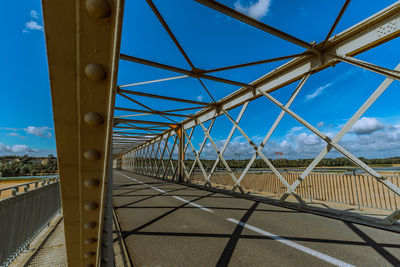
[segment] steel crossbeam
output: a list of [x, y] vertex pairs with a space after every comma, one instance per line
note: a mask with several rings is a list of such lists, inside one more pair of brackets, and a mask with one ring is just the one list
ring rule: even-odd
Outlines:
[[216, 1], [212, 0], [194, 0], [202, 4], [218, 11], [233, 18], [237, 19], [245, 23], [275, 36], [302, 47], [308, 49], [312, 50], [313, 48], [312, 44], [306, 42], [296, 37], [289, 35], [289, 34], [270, 26], [250, 17], [239, 12], [220, 3]]
[[[298, 186], [327, 153], [333, 148], [334, 148], [362, 169], [364, 170], [379, 181], [383, 183], [396, 194], [400, 196], [400, 190], [381, 175], [360, 160], [338, 144], [339, 141], [344, 135], [376, 100], [392, 82], [394, 79], [387, 78], [375, 91], [338, 133], [332, 140], [324, 134], [303, 119], [295, 113], [268, 94], [264, 92], [262, 92], [266, 97], [298, 121], [304, 126], [309, 129], [328, 144], [300, 176], [295, 182], [281, 198], [281, 201], [285, 200], [290, 193], [294, 194], [294, 189]], [[400, 65], [395, 68], [399, 70]]]
[[320, 131], [291, 110], [287, 108], [281, 103], [270, 95], [260, 90], [266, 97], [274, 103], [299, 122], [304, 126], [310, 130], [319, 137], [331, 146], [337, 150], [355, 164], [364, 170], [368, 173], [373, 176], [378, 177], [380, 176], [376, 171], [371, 168], [359, 159], [347, 151], [347, 150], [337, 143], [332, 141], [329, 137]]
[[[126, 137], [131, 137], [132, 143], [137, 146], [130, 150], [127, 146], [124, 153], [132, 153], [132, 168], [138, 168], [144, 173], [158, 177], [160, 172], [164, 172], [161, 177], [165, 178], [169, 169], [173, 172], [172, 179], [184, 175], [189, 182], [197, 164], [205, 181], [204, 186], [211, 186], [211, 179], [221, 161], [234, 183], [234, 189], [239, 188], [257, 157], [262, 159], [286, 188], [285, 193], [279, 198], [282, 202], [292, 193], [303, 207], [307, 205], [295, 191], [323, 158], [334, 148], [356, 165], [381, 183], [399, 197], [400, 189], [340, 145], [339, 141], [394, 80], [399, 80], [400, 76], [399, 65], [393, 70], [355, 58], [355, 56], [399, 36], [400, 32], [400, 1], [395, 3], [365, 20], [331, 37], [351, 0], [345, 1], [323, 41], [319, 43], [309, 43], [247, 16], [215, 1], [209, 0], [196, 0], [197, 2], [282, 39], [306, 49], [303, 53], [276, 57], [264, 60], [205, 70], [197, 69], [161, 14], [151, 0], [146, 0], [156, 17], [192, 70], [187, 70], [136, 57], [120, 54], [121, 59], [184, 74], [181, 76], [123, 85], [116, 89], [119, 94], [146, 109], [142, 110], [123, 108], [117, 109], [132, 112], [139, 112], [163, 117], [174, 123], [173, 127], [168, 122], [128, 119], [121, 117], [115, 118], [114, 123], [116, 129], [128, 130], [125, 132], [116, 131], [116, 134]], [[292, 104], [309, 77], [313, 74], [335, 65], [342, 62], [386, 76], [385, 80], [334, 137], [330, 138], [290, 109]], [[293, 184], [289, 183], [262, 152], [271, 137], [286, 113], [324, 141], [326, 145], [319, 154], [307, 167]], [[120, 89], [124, 87], [173, 80], [182, 78], [197, 79], [205, 91], [212, 98], [212, 103], [207, 103]], [[259, 97], [265, 97], [282, 109], [260, 144], [256, 145], [239, 125], [248, 104]], [[286, 59], [291, 60], [249, 84], [207, 75], [210, 73], [246, 67]], [[250, 159], [240, 176], [236, 177], [223, 155], [237, 129], [254, 150]], [[195, 107], [161, 111], [153, 109], [128, 96], [132, 95], [196, 105]], [[216, 144], [210, 134], [216, 118], [224, 114], [233, 125], [221, 149]], [[242, 88], [216, 102], [201, 79], [207, 79], [242, 87]], [[200, 158], [208, 139], [218, 155], [208, 175]], [[300, 81], [285, 105], [273, 97], [270, 93], [298, 81]], [[204, 135], [198, 151], [194, 147], [193, 134], [196, 126], [201, 126]], [[190, 147], [194, 155], [194, 160], [189, 169], [185, 167], [184, 156]], [[400, 212], [396, 211], [384, 220], [387, 223], [394, 223], [400, 218]], [[237, 107], [242, 107], [235, 121], [227, 112]], [[173, 113], [179, 111], [200, 110], [194, 114], [186, 115]], [[178, 163], [174, 166], [174, 151], [178, 145], [179, 156]], [[143, 130], [152, 134], [139, 133], [134, 135], [129, 133], [129, 129]], [[121, 146], [128, 142], [116, 136], [117, 145]], [[187, 117], [180, 122], [173, 121], [170, 117]], [[210, 121], [209, 127], [205, 128], [204, 123]], [[148, 127], [136, 126], [147, 123]], [[171, 151], [169, 142], [173, 139]], [[149, 138], [144, 138], [139, 142], [140, 136]], [[177, 133], [180, 128], [182, 136]]]
[[[220, 152], [221, 152], [221, 155], [223, 155], [234, 133], [236, 129], [236, 125], [234, 124], [226, 140], [225, 141], [223, 146]], [[248, 104], [248, 102], [246, 102], [242, 107], [237, 117], [235, 122], [238, 124], [240, 121], [244, 113], [247, 108]], [[208, 177], [208, 181], [210, 180], [219, 162], [220, 158], [218, 155], [215, 161]], [[239, 185], [240, 183], [240, 179], [238, 179]]]
[[[193, 152], [195, 156], [195, 160], [192, 165], [192, 166], [188, 174], [189, 174], [189, 178], [190, 177], [195, 167], [197, 160], [199, 160], [201, 154], [208, 138], [207, 134], [206, 136], [205, 134], [204, 137], [199, 149], [199, 151], [195, 151], [195, 149]], [[208, 134], [211, 130], [215, 121], [215, 119], [212, 119], [210, 124], [207, 130], [207, 132]], [[191, 142], [189, 139], [188, 142], [192, 143]], [[194, 131], [194, 128], [193, 129]]]
[[[192, 149], [192, 151], [195, 156], [195, 161], [193, 165], [194, 166], [196, 162], [199, 166], [202, 174], [205, 180], [208, 181], [208, 177], [202, 164], [199, 158], [198, 153], [192, 143], [188, 135], [187, 134], [185, 129], [182, 129], [184, 135], [187, 137], [187, 141], [190, 146]], [[186, 169], [186, 168], [184, 164], [183, 165], [185, 171]], [[190, 179], [190, 175], [186, 177], [189, 179]], [[206, 140], [206, 138], [203, 139]], [[205, 141], [202, 142], [205, 143]], [[186, 175], [186, 170], [185, 173]], [[209, 129], [211, 129], [210, 127]]]
[[400, 80], [400, 71], [395, 70], [391, 70], [380, 66], [375, 65], [371, 63], [360, 60], [355, 58], [342, 55], [336, 55], [328, 54], [344, 62], [369, 70], [393, 79]]
[[[264, 138], [260, 144], [247, 165], [243, 171], [239, 178], [239, 182], [241, 182], [244, 178], [247, 173], [257, 157], [258, 152], [256, 151], [261, 151], [268, 141], [279, 124], [283, 117], [286, 112], [282, 110], [273, 124]], [[295, 99], [307, 80], [310, 75], [310, 74], [307, 75], [303, 77], [303, 78], [298, 85], [290, 98], [285, 106], [287, 108], [289, 108]], [[298, 201], [304, 206], [306, 206], [304, 202], [300, 200], [300, 198], [297, 194], [293, 193]]]
[[[173, 152], [176, 146], [177, 142], [177, 136], [173, 136], [174, 140], [173, 145], [171, 150], [170, 151], [167, 144], [166, 148], [169, 156], [168, 162], [169, 162], [174, 173], [170, 180], [173, 180], [174, 178], [176, 173], [176, 169], [174, 167], [172, 160]], [[163, 178], [165, 178], [165, 176], [168, 170], [168, 163], [166, 168], [163, 174]]]
[[236, 127], [243, 136], [247, 140], [250, 145], [256, 152], [264, 161], [273, 172], [278, 178], [285, 186], [285, 187], [289, 188], [290, 186], [288, 183], [275, 167], [273, 165], [265, 156], [261, 151], [247, 135], [242, 129], [232, 118], [226, 111], [222, 111], [228, 118]]
[[[168, 140], [169, 142], [170, 135], [168, 135], [168, 137], [164, 139], [164, 146], [162, 150], [162, 154], [161, 151], [159, 152], [161, 153], [160, 158], [161, 163], [160, 166], [162, 166], [164, 171], [165, 169], [164, 161], [163, 161], [166, 149], [167, 144], [168, 146]], [[158, 177], [159, 169], [161, 168], [158, 168], [155, 176]], [[163, 140], [160, 140], [160, 144], [162, 141]]]
[[[234, 191], [236, 187], [242, 192], [243, 193], [244, 192], [239, 183], [235, 175], [231, 169], [229, 165], [224, 158], [222, 154], [215, 143], [207, 130], [201, 122], [198, 122], [198, 123], [201, 127], [203, 129], [204, 133], [210, 141], [218, 156], [222, 162], [232, 179], [236, 186], [235, 188], [234, 186], [233, 191]], [[210, 183], [209, 179], [205, 176], [204, 178]]]

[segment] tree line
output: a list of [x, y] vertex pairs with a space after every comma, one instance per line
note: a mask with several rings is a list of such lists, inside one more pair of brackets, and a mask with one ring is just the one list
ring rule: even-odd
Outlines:
[[54, 174], [58, 173], [58, 169], [57, 158], [51, 154], [47, 157], [29, 157], [28, 155], [20, 156], [0, 156], [0, 177], [30, 176], [48, 174]]
[[[278, 168], [286, 168], [307, 167], [315, 159], [311, 158], [309, 159], [269, 159], [274, 166]], [[351, 161], [346, 158], [342, 157], [336, 158], [325, 158], [320, 161], [317, 167], [353, 167], [355, 166]], [[385, 165], [390, 166], [393, 164], [400, 164], [400, 157], [382, 158], [384, 159], [379, 158], [369, 159], [361, 157], [359, 159], [368, 165]], [[231, 168], [245, 168], [249, 161], [249, 159], [235, 160], [230, 159], [226, 161]], [[268, 168], [268, 166], [263, 159], [258, 159], [254, 161], [251, 167], [254, 168]], [[211, 168], [214, 164], [215, 160], [201, 159], [203, 166], [207, 168]], [[191, 166], [195, 160], [189, 159], [185, 160], [185, 164]], [[224, 168], [223, 164], [220, 160], [216, 168]]]

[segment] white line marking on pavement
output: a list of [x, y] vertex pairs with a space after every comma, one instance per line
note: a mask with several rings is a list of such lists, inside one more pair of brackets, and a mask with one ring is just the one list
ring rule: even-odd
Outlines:
[[174, 198], [183, 202], [188, 203], [188, 204], [196, 207], [204, 211], [210, 212], [214, 212], [214, 211], [204, 207], [200, 205], [189, 201], [184, 199], [177, 196], [171, 196]]
[[242, 222], [232, 218], [228, 218], [227, 220], [231, 222], [235, 223], [250, 230], [260, 234], [271, 238], [277, 241], [294, 248], [304, 252], [310, 255], [318, 258], [332, 264], [337, 266], [350, 267], [354, 267], [354, 265], [347, 263], [327, 255], [314, 250], [296, 243], [295, 243], [284, 238], [269, 232], [263, 230], [258, 228]]
[[[171, 195], [174, 198], [178, 200], [193, 206], [198, 208], [204, 211], [211, 212], [215, 212], [212, 210], [195, 203], [182, 198], [177, 196]], [[124, 177], [140, 183], [149, 187], [152, 188], [152, 189], [165, 194], [169, 194], [167, 192], [163, 190], [156, 187], [151, 186], [134, 178], [128, 176], [124, 174], [117, 172], [120, 175], [124, 176]]]

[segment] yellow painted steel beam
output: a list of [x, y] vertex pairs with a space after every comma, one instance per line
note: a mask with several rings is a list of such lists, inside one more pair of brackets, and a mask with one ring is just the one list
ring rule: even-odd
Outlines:
[[99, 266], [100, 258], [105, 191], [105, 183], [108, 172], [111, 147], [114, 103], [116, 88], [116, 79], [118, 64], [123, 7], [123, 0], [90, 0], [82, 1], [42, 0], [53, 109], [57, 151], [59, 164], [68, 266]]

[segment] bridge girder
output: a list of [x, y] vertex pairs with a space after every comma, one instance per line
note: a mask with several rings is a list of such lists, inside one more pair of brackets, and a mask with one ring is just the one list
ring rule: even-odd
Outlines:
[[43, 0], [42, 2], [52, 101], [57, 151], [59, 166], [68, 266], [99, 266], [101, 261], [100, 254], [103, 230], [106, 183], [108, 176], [112, 139], [113, 116], [120, 43], [123, 8], [123, 0], [97, 0], [75, 1]]

